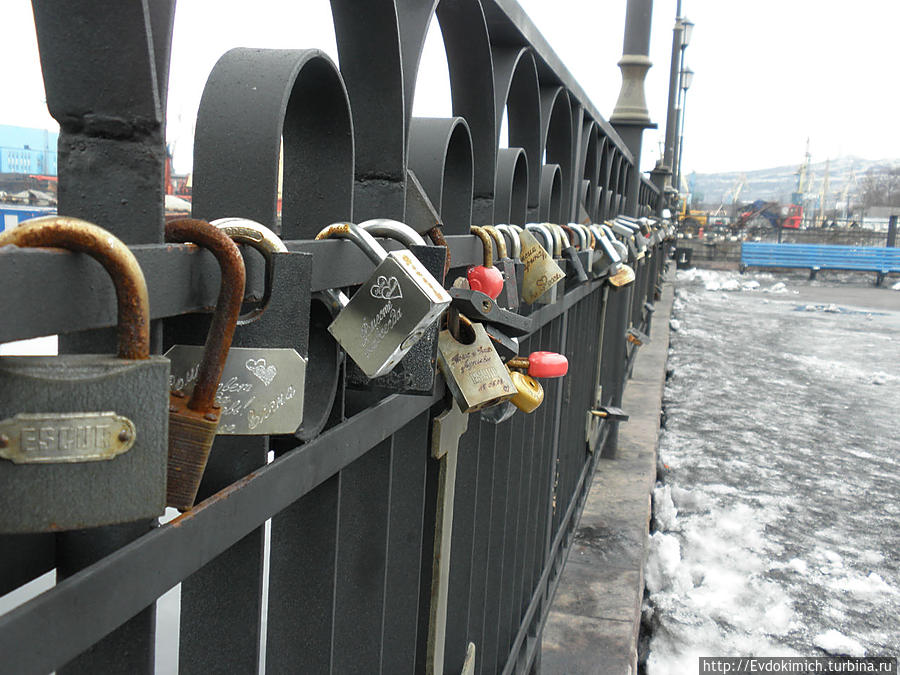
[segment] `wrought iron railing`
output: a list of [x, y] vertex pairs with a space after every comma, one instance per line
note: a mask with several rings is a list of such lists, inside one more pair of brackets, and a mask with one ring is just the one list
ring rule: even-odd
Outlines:
[[[638, 216], [656, 212], [660, 193], [635, 170], [634, 159], [518, 6], [510, 0], [332, 2], [341, 69], [318, 50], [235, 50], [225, 55], [210, 76], [198, 114], [194, 166], [194, 217], [249, 217], [277, 230], [290, 250], [305, 253], [300, 288], [310, 314], [279, 317], [261, 338], [292, 345], [310, 358], [303, 432], [291, 437], [218, 437], [196, 507], [163, 526], [154, 521], [84, 531], [0, 536], [0, 592], [6, 593], [55, 568], [56, 586], [0, 616], [0, 672], [151, 672], [157, 645], [155, 602], [180, 583], [179, 672], [256, 672], [264, 655], [266, 672], [430, 672], [443, 658], [443, 672], [461, 672], [470, 643], [475, 646], [475, 673], [526, 672], [539, 667], [541, 630], [600, 450], [614, 454], [616, 425], [588, 412], [620, 401], [633, 344], [624, 339], [629, 326], [645, 331], [661, 274], [664, 243], [658, 241], [635, 267], [635, 283], [614, 290], [602, 278], [568, 285], [557, 303], [529, 308], [533, 329], [521, 342], [521, 353], [544, 349], [566, 353], [571, 369], [564, 379], [547, 381], [543, 406], [497, 425], [473, 413], [459, 445], [446, 614], [431, 612], [438, 464], [430, 456], [432, 419], [447, 407], [443, 381], [424, 394], [393, 394], [354, 383], [324, 329], [328, 314], [313, 296], [318, 291], [361, 284], [370, 270], [361, 252], [348, 242], [311, 240], [329, 222], [389, 216], [428, 233], [440, 220], [451, 259], [450, 278], [481, 260], [481, 243], [468, 233], [470, 224], [587, 220], [600, 222], [623, 212], [630, 191], [637, 191]], [[163, 243], [163, 129], [174, 0], [117, 3], [32, 1], [50, 112], [59, 122], [59, 212], [96, 222], [126, 241], [139, 260], [149, 286], [154, 350], [160, 352], [174, 337], [201, 344], [206, 334], [190, 314], [208, 312], [215, 302], [218, 274], [212, 257], [197, 248]], [[0, 342], [58, 333], [62, 351], [99, 351], [110, 343], [117, 305], [101, 269], [84, 256], [40, 250], [0, 248]], [[443, 120], [410, 117], [418, 56], [431, 15], [436, 11], [447, 52], [455, 118]], [[247, 295], [263, 295], [263, 265], [247, 254]], [[509, 118], [509, 149], [497, 149], [503, 110]], [[284, 140], [283, 205], [278, 209], [278, 164]], [[438, 623], [445, 648], [436, 657], [433, 645]]]

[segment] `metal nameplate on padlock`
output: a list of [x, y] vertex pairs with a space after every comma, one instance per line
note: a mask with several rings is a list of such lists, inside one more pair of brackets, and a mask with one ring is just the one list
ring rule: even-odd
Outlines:
[[423, 265], [408, 251], [391, 251], [382, 262], [377, 275], [359, 289], [328, 329], [369, 377], [377, 377], [390, 371], [417, 340], [423, 335], [426, 328], [435, 322], [450, 301], [449, 295], [434, 279]]
[[441, 331], [438, 338], [438, 365], [445, 378], [448, 387], [464, 412], [469, 413], [511, 399], [517, 392], [506, 368], [490, 341], [483, 326], [473, 322], [474, 340], [468, 344], [457, 341], [448, 330]]
[[521, 260], [524, 265], [524, 272], [523, 285], [521, 297], [525, 302], [532, 304], [544, 293], [565, 277], [563, 272], [537, 240], [527, 229], [518, 233], [521, 241]]
[[0, 457], [16, 464], [65, 463], [111, 460], [127, 451], [135, 444], [136, 428], [131, 420], [112, 411], [99, 412], [43, 413], [20, 413], [11, 418], [0, 421]]
[[[304, 390], [307, 360], [291, 348], [230, 348], [218, 386], [216, 399], [221, 408], [219, 425], [215, 433], [229, 435], [258, 435], [293, 434], [300, 425], [303, 414]], [[202, 346], [175, 345], [165, 354], [171, 361], [170, 389], [190, 392], [197, 377], [204, 350]]]

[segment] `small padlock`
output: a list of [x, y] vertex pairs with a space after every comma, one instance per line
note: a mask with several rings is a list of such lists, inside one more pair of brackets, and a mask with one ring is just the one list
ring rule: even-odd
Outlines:
[[497, 299], [504, 287], [504, 280], [502, 272], [493, 263], [493, 244], [490, 236], [482, 227], [472, 226], [469, 231], [481, 240], [483, 248], [483, 265], [469, 267], [466, 274], [466, 278], [470, 289], [479, 291], [486, 294], [493, 300]]
[[[519, 232], [522, 247], [521, 258], [524, 265], [524, 271], [521, 297], [526, 303], [533, 304], [538, 301], [544, 304], [552, 304], [556, 302], [558, 294], [556, 285], [565, 278], [565, 272], [551, 256], [555, 245], [553, 233], [546, 226], [539, 224], [528, 224], [525, 229]], [[535, 233], [544, 239], [544, 247], [535, 239]]]
[[542, 386], [533, 377], [512, 369], [509, 374], [517, 392], [510, 401], [515, 407], [525, 413], [530, 413], [537, 409], [543, 401], [544, 397], [544, 391]]
[[464, 412], [469, 413], [510, 400], [517, 392], [505, 366], [481, 324], [472, 322], [452, 308], [448, 311], [448, 328], [440, 332], [438, 340], [438, 366], [452, 394]]
[[377, 266], [374, 272], [346, 304], [336, 293], [341, 310], [328, 329], [354, 361], [370, 379], [383, 375], [391, 370], [423, 335], [428, 327], [438, 319], [451, 300], [445, 289], [409, 251], [404, 250], [387, 253], [368, 232], [351, 223], [337, 223], [326, 228], [317, 235], [317, 240], [335, 237], [347, 239], [356, 244]]
[[499, 304], [509, 310], [514, 310], [518, 308], [519, 303], [515, 263], [509, 255], [504, 235], [497, 227], [484, 225], [483, 229], [492, 237], [496, 250], [495, 266], [500, 269], [504, 280], [503, 288], [496, 299]]
[[592, 272], [596, 278], [606, 277], [610, 277], [617, 273], [622, 263], [619, 252], [608, 239], [605, 232], [597, 225], [592, 224], [589, 229], [594, 237], [596, 244], [596, 249], [594, 253], [592, 268]]
[[[264, 435], [293, 434], [300, 425], [303, 417], [307, 360], [293, 347], [236, 346], [232, 343], [224, 364], [216, 402], [221, 406], [220, 420], [215, 433], [230, 435]], [[235, 242], [248, 244], [262, 254], [266, 262], [265, 285], [262, 299], [256, 307], [239, 318], [235, 340], [239, 345], [241, 334], [251, 330], [248, 325], [259, 321], [267, 310], [274, 289], [276, 260], [285, 264], [298, 262], [291, 257], [309, 255], [289, 252], [274, 232], [257, 222], [240, 218], [223, 218], [211, 222]], [[205, 351], [203, 346], [177, 344], [166, 352], [171, 361], [173, 389], [187, 392], [194, 384]], [[290, 290], [292, 304], [275, 309], [283, 311], [298, 311], [307, 307], [299, 304], [299, 293]], [[260, 344], [259, 328], [255, 339], [245, 340], [244, 344]], [[282, 339], [274, 344], [293, 344]], [[288, 302], [279, 296], [279, 302]], [[290, 320], [283, 316], [281, 321]]]
[[589, 277], [593, 278], [594, 239], [587, 227], [578, 223], [570, 223], [562, 228], [569, 234], [571, 241], [578, 240], [578, 245], [577, 249], [584, 270]]
[[589, 278], [585, 271], [583, 264], [565, 229], [561, 225], [557, 224], [545, 223], [551, 228], [558, 243], [559, 249], [559, 255], [567, 261], [567, 278], [573, 286], [582, 283], [587, 282]]
[[150, 356], [149, 307], [146, 283], [136, 259], [126, 245], [108, 231], [73, 217], [52, 216], [31, 220], [0, 235], [0, 246], [11, 244], [24, 247], [57, 247], [83, 252], [97, 260], [108, 271], [115, 286], [118, 309], [118, 356], [71, 354], [49, 357], [0, 356], [0, 534], [73, 530], [155, 518], [165, 511], [168, 360], [161, 356]]
[[208, 222], [192, 219], [180, 219], [167, 222], [165, 230], [166, 243], [192, 243], [210, 250], [215, 256], [221, 268], [221, 282], [220, 291], [193, 389], [189, 398], [184, 390], [178, 389], [170, 392], [169, 422], [169, 452], [167, 502], [171, 506], [185, 511], [192, 507], [205, 469], [221, 416], [221, 408], [216, 401], [218, 387], [242, 305], [245, 283], [245, 268], [239, 249], [229, 236]]
[[538, 378], [556, 378], [566, 376], [568, 369], [568, 359], [563, 355], [558, 353], [546, 351], [536, 351], [525, 357], [515, 357], [508, 360], [506, 365], [510, 368], [526, 370], [530, 376]]

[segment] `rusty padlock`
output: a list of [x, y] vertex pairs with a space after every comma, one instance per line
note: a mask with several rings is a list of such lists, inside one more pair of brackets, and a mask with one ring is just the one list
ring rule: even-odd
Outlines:
[[193, 506], [219, 422], [221, 409], [216, 402], [217, 390], [241, 309], [245, 283], [245, 268], [239, 249], [232, 239], [223, 231], [204, 221], [192, 219], [179, 219], [166, 223], [165, 238], [168, 243], [192, 243], [210, 250], [216, 258], [221, 268], [221, 286], [214, 315], [209, 330], [202, 360], [199, 365], [195, 384], [189, 397], [184, 390], [171, 391], [169, 405], [169, 451], [167, 503], [180, 510], [187, 510]]
[[161, 356], [150, 356], [148, 293], [144, 277], [133, 254], [117, 237], [97, 226], [72, 217], [52, 216], [35, 219], [0, 234], [0, 246], [11, 244], [22, 247], [57, 247], [89, 254], [107, 270], [115, 286], [118, 310], [118, 355], [67, 354], [58, 356], [0, 356], [0, 530], [1, 534], [72, 530], [154, 518], [165, 512], [165, 488], [168, 360]]

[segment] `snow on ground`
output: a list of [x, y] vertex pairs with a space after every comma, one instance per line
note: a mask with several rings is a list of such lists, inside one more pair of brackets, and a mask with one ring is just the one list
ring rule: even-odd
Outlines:
[[[896, 528], [900, 511], [900, 435], [897, 431], [900, 377], [900, 311], [873, 311], [847, 306], [831, 298], [830, 284], [793, 277], [687, 269], [678, 273], [665, 400], [666, 426], [660, 437], [660, 483], [654, 492], [654, 526], [646, 572], [645, 624], [652, 630], [647, 675], [673, 675], [696, 671], [698, 656], [866, 654], [896, 655], [900, 650], [900, 537]], [[799, 293], [816, 296], [814, 303], [791, 299]], [[868, 278], [837, 283], [872, 284]]]

